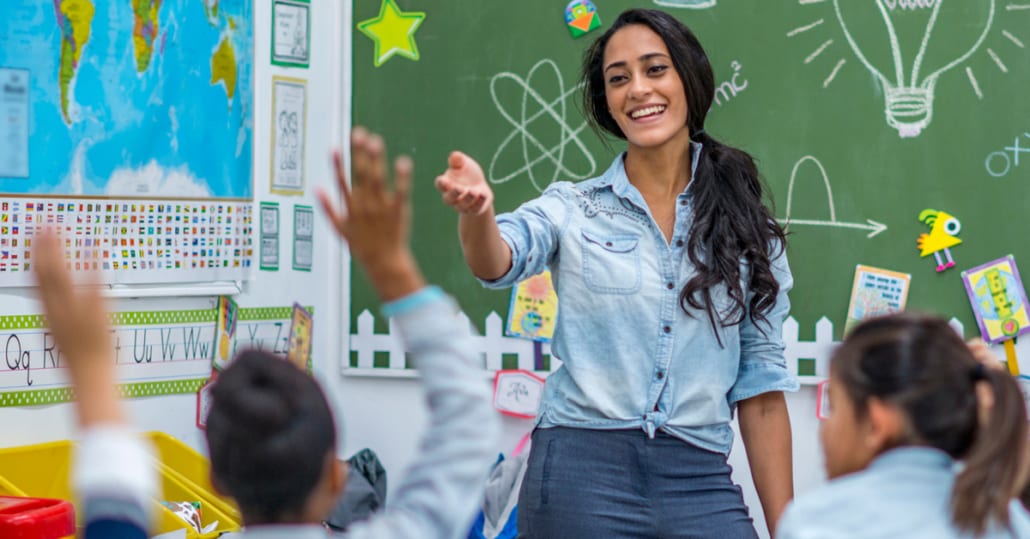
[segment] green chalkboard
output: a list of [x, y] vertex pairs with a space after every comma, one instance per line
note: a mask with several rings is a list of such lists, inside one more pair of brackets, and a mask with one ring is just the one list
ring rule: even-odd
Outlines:
[[[856, 264], [864, 264], [912, 274], [909, 307], [957, 317], [971, 336], [976, 328], [959, 272], [1010, 253], [1030, 273], [1030, 244], [1025, 216], [1030, 205], [1030, 5], [1016, 0], [947, 1], [943, 0], [715, 0], [678, 2], [662, 0], [664, 4], [695, 4], [694, 8], [664, 7], [696, 31], [710, 57], [720, 89], [706, 126], [709, 133], [756, 156], [778, 218], [792, 217], [788, 250], [797, 285], [791, 296], [802, 339], [811, 339], [817, 319], [827, 316], [840, 337]], [[456, 295], [476, 326], [493, 310], [506, 317], [510, 293], [482, 290], [463, 264], [456, 232], [456, 214], [442, 204], [432, 185], [450, 150], [461, 149], [480, 161], [494, 182], [498, 211], [511, 210], [553, 181], [591, 177], [603, 172], [621, 146], [617, 141], [608, 146], [584, 124], [575, 90], [582, 50], [626, 7], [656, 7], [657, 1], [596, 1], [602, 28], [573, 40], [564, 20], [565, 1], [476, 2], [397, 0], [399, 10], [426, 14], [414, 34], [418, 60], [397, 53], [376, 68], [374, 41], [356, 29], [353, 40], [353, 120], [385, 135], [392, 151], [411, 153], [416, 162], [414, 246], [428, 278]], [[938, 274], [933, 256], [921, 258], [915, 239], [930, 228], [918, 220], [921, 210], [943, 210], [961, 220], [960, 245], [950, 248], [957, 266]], [[377, 305], [358, 271], [352, 284], [352, 317]], [[380, 1], [362, 0], [354, 5], [354, 24], [378, 16]]]

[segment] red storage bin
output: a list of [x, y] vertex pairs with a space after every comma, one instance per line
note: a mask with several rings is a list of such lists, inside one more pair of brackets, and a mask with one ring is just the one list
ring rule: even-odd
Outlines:
[[73, 505], [69, 501], [38, 498], [0, 496], [0, 537], [7, 539], [55, 539], [75, 535], [75, 517]]

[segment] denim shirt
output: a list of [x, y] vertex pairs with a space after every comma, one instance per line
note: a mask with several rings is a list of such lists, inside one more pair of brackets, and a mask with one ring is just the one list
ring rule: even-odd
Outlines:
[[[950, 498], [958, 465], [945, 452], [925, 447], [905, 447], [888, 451], [877, 458], [863, 471], [845, 476], [797, 498], [786, 510], [777, 527], [776, 539], [876, 539], [880, 538], [943, 539], [973, 537], [958, 530], [951, 521]], [[1009, 505], [1011, 531], [997, 525], [992, 526], [980, 539], [1030, 538], [1030, 516], [1017, 500]]]
[[[512, 249], [512, 268], [498, 280], [481, 282], [489, 288], [505, 288], [549, 268], [560, 302], [551, 351], [564, 365], [549, 377], [537, 421], [539, 428], [559, 426], [600, 429], [642, 428], [652, 438], [657, 429], [702, 448], [727, 454], [732, 446], [731, 415], [736, 402], [770, 391], [797, 391], [798, 383], [785, 366], [781, 326], [790, 306], [787, 296], [793, 282], [783, 249], [773, 247], [772, 271], [781, 289], [761, 328], [746, 317], [742, 324], [721, 328], [718, 340], [705, 311], [683, 312], [679, 300], [681, 288], [696, 273], [685, 248], [693, 214], [693, 198], [689, 187], [677, 197], [675, 225], [671, 242], [667, 242], [639, 191], [628, 180], [621, 155], [602, 176], [577, 183], [561, 182], [550, 185], [541, 196], [496, 219], [503, 239]], [[731, 306], [724, 285], [711, 289], [713, 302], [721, 311]], [[697, 167], [701, 144], [692, 144], [692, 176]], [[745, 304], [752, 298], [745, 286]]]

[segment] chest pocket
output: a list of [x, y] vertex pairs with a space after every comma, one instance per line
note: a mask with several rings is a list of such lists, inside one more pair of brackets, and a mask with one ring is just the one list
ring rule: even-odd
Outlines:
[[630, 294], [638, 292], [641, 287], [641, 265], [638, 245], [639, 237], [632, 235], [613, 235], [609, 236], [583, 231], [583, 270], [584, 282], [590, 290], [600, 293], [617, 294]]

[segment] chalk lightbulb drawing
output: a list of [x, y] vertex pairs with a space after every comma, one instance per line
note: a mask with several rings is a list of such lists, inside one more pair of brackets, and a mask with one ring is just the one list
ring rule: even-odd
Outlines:
[[[872, 1], [834, 0], [835, 12], [850, 46], [863, 65], [878, 78], [884, 90], [887, 123], [903, 137], [917, 137], [932, 121], [934, 92], [939, 76], [968, 59], [982, 44], [993, 22], [995, 11], [995, 0], [962, 3], [967, 7], [979, 6], [983, 11], [972, 17], [959, 10], [942, 10], [946, 0], [880, 0]], [[883, 47], [881, 29], [850, 24], [848, 20], [862, 20], [862, 18], [882, 21], [889, 47]], [[941, 54], [933, 54], [936, 47]]]

